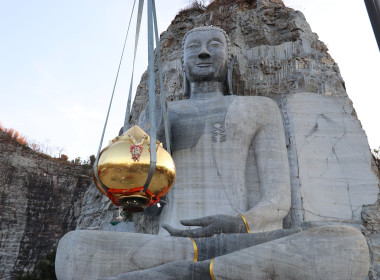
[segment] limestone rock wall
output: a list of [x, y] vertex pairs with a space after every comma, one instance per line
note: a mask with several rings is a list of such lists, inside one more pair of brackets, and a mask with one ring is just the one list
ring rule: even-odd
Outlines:
[[313, 93], [296, 93], [286, 97], [284, 116], [286, 131], [287, 131], [290, 160], [292, 167], [292, 195], [293, 201], [291, 216], [293, 225], [298, 225], [304, 221], [344, 221], [361, 223], [361, 215], [363, 206], [375, 203], [379, 192], [377, 175], [371, 170], [372, 158], [368, 145], [366, 136], [357, 120], [353, 115], [353, 108], [347, 97], [325, 96]]
[[84, 196], [82, 201], [81, 214], [77, 221], [77, 229], [101, 229], [107, 224], [109, 224], [112, 219], [116, 217], [117, 213], [117, 207], [112, 204], [112, 202], [97, 189], [93, 182]]
[[[376, 203], [367, 205], [364, 206], [361, 214], [363, 223], [362, 232], [366, 236], [368, 244], [370, 250], [371, 262], [370, 275], [371, 279], [380, 279], [380, 199], [378, 199]], [[380, 182], [380, 161], [373, 159], [372, 164], [374, 172], [377, 172], [377, 176]]]
[[60, 238], [67, 232], [75, 229], [77, 219], [81, 211], [81, 200], [91, 181], [88, 170], [81, 167], [55, 160], [24, 147], [11, 139], [4, 133], [0, 131], [0, 270], [0, 279], [16, 279], [18, 274], [33, 270], [35, 263], [48, 252], [56, 247]]
[[[318, 36], [312, 32], [309, 25], [301, 12], [285, 7], [282, 1], [215, 1], [204, 11], [183, 11], [178, 14], [166, 31], [162, 33], [160, 39], [165, 91], [168, 100], [177, 100], [183, 98], [182, 89], [182, 72], [181, 51], [182, 39], [185, 33], [194, 27], [209, 25], [219, 26], [225, 30], [230, 38], [232, 43], [231, 47], [236, 59], [234, 66], [233, 90], [235, 95], [256, 95], [271, 96], [296, 92], [310, 92], [335, 96], [347, 96], [343, 80], [340, 74], [338, 66], [328, 53], [325, 44], [318, 40]], [[145, 73], [138, 88], [132, 110], [132, 122], [137, 123], [139, 114], [145, 106], [147, 99], [147, 74]], [[221, 2], [228, 3], [223, 6]]]
[[[193, 10], [183, 11], [178, 14], [166, 31], [161, 34], [160, 39], [164, 86], [165, 93], [168, 101], [183, 99], [182, 85], [183, 81], [181, 56], [182, 38], [189, 29], [206, 24], [220, 26], [227, 32], [231, 40], [231, 50], [235, 56], [233, 76], [233, 89], [235, 95], [262, 95], [274, 98], [277, 102], [281, 102], [282, 96], [299, 92], [311, 92], [323, 95], [347, 97], [344, 86], [344, 82], [341, 76], [337, 65], [327, 52], [327, 48], [311, 30], [302, 13], [286, 7], [281, 1], [257, 0], [259, 1], [215, 1], [204, 11]], [[148, 75], [145, 71], [138, 86], [132, 109], [131, 123], [137, 124], [139, 115], [147, 103]], [[102, 218], [91, 218], [91, 224], [79, 221], [78, 227], [97, 227], [103, 222]], [[89, 196], [84, 209], [90, 209], [95, 193]], [[114, 214], [117, 208], [105, 206], [105, 200], [100, 208], [106, 208]], [[155, 81], [158, 85], [158, 76]], [[223, 6], [221, 2], [228, 3]]]
[[[168, 101], [183, 99], [182, 86], [183, 81], [181, 55], [182, 36], [191, 28], [206, 25], [220, 26], [227, 32], [232, 42], [231, 50], [235, 56], [233, 78], [233, 89], [235, 95], [255, 95], [266, 96], [276, 101], [282, 112], [286, 134], [292, 189], [292, 208], [284, 223], [285, 227], [298, 226], [303, 223], [312, 221], [325, 222], [340, 222], [354, 224], [362, 229], [370, 246], [372, 262], [370, 275], [371, 279], [380, 279], [380, 264], [379, 227], [380, 223], [378, 194], [379, 190], [379, 174], [371, 155], [367, 139], [350, 100], [346, 93], [345, 85], [337, 64], [331, 57], [326, 46], [310, 28], [302, 13], [286, 7], [280, 0], [235, 1], [216, 0], [204, 11], [193, 9], [180, 12], [166, 31], [161, 34], [160, 41], [165, 93]], [[147, 102], [147, 71], [143, 76], [138, 87], [132, 110], [131, 123], [137, 123], [139, 115]], [[134, 215], [135, 227], [136, 232], [156, 233], [158, 228], [156, 219], [141, 215]], [[108, 207], [105, 200], [100, 208], [114, 214], [115, 208]], [[83, 208], [94, 199], [95, 194], [88, 195]], [[103, 222], [92, 218], [91, 226], [98, 226]], [[79, 222], [78, 227], [83, 228], [84, 223]], [[112, 215], [103, 213], [101, 217]]]

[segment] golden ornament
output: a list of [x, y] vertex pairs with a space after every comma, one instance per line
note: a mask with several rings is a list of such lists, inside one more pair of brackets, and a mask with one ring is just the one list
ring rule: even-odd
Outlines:
[[117, 137], [105, 148], [101, 152], [99, 156], [97, 168], [100, 181], [105, 186], [107, 191], [105, 191], [94, 175], [93, 177], [96, 186], [103, 194], [109, 197], [116, 206], [122, 206], [126, 212], [139, 212], [159, 201], [170, 189], [174, 183], [176, 174], [174, 162], [170, 154], [164, 149], [159, 141], [156, 142], [157, 152], [157, 158], [156, 169], [146, 192], [143, 192], [143, 187], [147, 179], [150, 165], [150, 137], [139, 127], [135, 125], [124, 133], [122, 136]]

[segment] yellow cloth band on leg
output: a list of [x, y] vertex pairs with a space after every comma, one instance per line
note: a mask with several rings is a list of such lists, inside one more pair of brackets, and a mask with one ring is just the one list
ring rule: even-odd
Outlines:
[[194, 257], [193, 262], [197, 262], [198, 258], [198, 251], [196, 243], [194, 239], [190, 237], [191, 242], [192, 241], [194, 252]]
[[237, 215], [240, 216], [242, 218], [246, 228], [247, 232], [247, 233], [251, 233], [251, 232], [248, 225], [246, 218], [241, 214]]
[[215, 258], [213, 258], [210, 263], [210, 268], [209, 269], [211, 278], [213, 279], [211, 280], [216, 280], [216, 279], [213, 273], [213, 266]]

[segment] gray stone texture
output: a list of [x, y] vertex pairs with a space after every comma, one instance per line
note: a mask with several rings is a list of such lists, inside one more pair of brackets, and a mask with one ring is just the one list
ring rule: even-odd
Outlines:
[[56, 274], [59, 279], [85, 279], [92, 280], [100, 277], [115, 276], [123, 272], [135, 271], [149, 267], [153, 267], [178, 260], [185, 260], [191, 262], [194, 257], [194, 252], [191, 240], [187, 238], [144, 234], [128, 233], [92, 230], [78, 230], [67, 233], [61, 240], [58, 247], [56, 261]]
[[[274, 100], [281, 109], [286, 135], [292, 192], [292, 209], [283, 223], [286, 228], [301, 226], [305, 222], [316, 221], [320, 223], [343, 222], [361, 226], [370, 248], [371, 258], [370, 279], [380, 279], [379, 266], [380, 221], [378, 196], [379, 190], [379, 172], [372, 158], [365, 133], [362, 129], [351, 102], [346, 93], [344, 82], [340, 74], [338, 65], [331, 57], [326, 46], [311, 29], [301, 12], [285, 7], [281, 1], [260, 0], [251, 4], [231, 1], [224, 5], [217, 0], [204, 11], [191, 10], [180, 12], [166, 31], [162, 33], [160, 41], [165, 93], [168, 101], [184, 100], [182, 89], [183, 85], [181, 44], [183, 36], [188, 30], [205, 24], [219, 26], [225, 30], [230, 37], [234, 56], [233, 87], [234, 94], [242, 96], [265, 96]], [[78, 221], [78, 228], [100, 227], [105, 217], [115, 216], [115, 211], [105, 199], [97, 198], [102, 203], [94, 205], [96, 193], [91, 190], [83, 203], [84, 217]], [[132, 109], [131, 123], [136, 124], [147, 102], [147, 71], [142, 77]], [[158, 218], [139, 214], [133, 216], [136, 232], [157, 233], [159, 229]], [[105, 209], [100, 215], [90, 217], [90, 211], [94, 213], [100, 209]]]
[[[267, 233], [235, 235], [220, 235], [215, 237], [205, 238], [203, 243], [196, 239], [200, 246], [215, 242], [222, 246], [221, 251], [207, 252], [215, 255], [228, 251], [233, 252], [215, 258], [213, 271], [216, 279], [236, 280], [251, 279], [318, 279], [351, 280], [366, 279], [370, 262], [367, 243], [361, 232], [352, 227], [338, 225], [336, 226], [323, 226], [287, 235], [286, 231]], [[68, 233], [61, 240], [59, 244], [56, 261], [56, 272], [59, 280], [72, 279], [117, 279], [139, 280], [148, 279], [175, 280], [209, 279], [207, 265], [203, 267], [202, 263], [208, 264], [209, 260], [193, 263], [194, 252], [191, 240], [187, 238], [144, 234], [81, 230]], [[249, 247], [234, 252], [243, 243]], [[237, 242], [237, 247], [233, 248], [234, 241]], [[200, 250], [201, 255], [205, 256], [204, 251]], [[268, 242], [272, 237], [277, 240]], [[252, 248], [248, 245], [257, 245]], [[199, 271], [201, 276], [197, 275]]]
[[[167, 203], [160, 216], [160, 224], [167, 224], [176, 228], [186, 229], [179, 221], [183, 219], [191, 219], [222, 214], [231, 216], [238, 220], [231, 228], [245, 227], [242, 220], [235, 215], [242, 214], [246, 217], [248, 225], [252, 232], [260, 232], [281, 229], [283, 219], [289, 211], [290, 205], [290, 186], [289, 171], [282, 120], [277, 104], [268, 98], [260, 97], [224, 96], [204, 100], [195, 98], [169, 103], [169, 117], [174, 110], [176, 119], [170, 118], [173, 138], [173, 158], [176, 163], [177, 176], [173, 191], [167, 193]], [[177, 148], [176, 141], [183, 139], [190, 139], [192, 130], [201, 131], [199, 139], [194, 142], [193, 146]], [[220, 124], [226, 137], [213, 140], [213, 130], [216, 124]], [[250, 176], [254, 175], [255, 183], [245, 183]], [[240, 230], [234, 231], [228, 231], [228, 227], [223, 227], [226, 233], [241, 232]], [[251, 156], [252, 162], [250, 167], [247, 154]], [[221, 106], [216, 100], [222, 100], [225, 106]], [[165, 230], [160, 230], [159, 234], [165, 234]], [[222, 224], [223, 219], [218, 222]], [[192, 237], [201, 237], [197, 235]]]
[[38, 261], [57, 246], [59, 240], [66, 232], [75, 229], [77, 219], [81, 212], [81, 206], [82, 198], [91, 181], [89, 169], [74, 165], [57, 159], [53, 159], [46, 155], [37, 153], [28, 148], [22, 146], [12, 139], [6, 134], [0, 131], [0, 246], [0, 278], [5, 280], [10, 279], [16, 279], [19, 273], [31, 272]]
[[76, 229], [100, 229], [106, 220], [108, 224], [117, 214], [117, 209], [108, 198], [101, 193], [96, 187], [94, 183], [92, 183], [85, 194], [82, 201], [81, 214], [78, 219]]
[[214, 265], [214, 274], [216, 279], [220, 279], [227, 280], [232, 279], [236, 280], [251, 279], [306, 279], [310, 280], [325, 279], [344, 280], [353, 279], [365, 279], [368, 272], [369, 262], [368, 247], [365, 239], [361, 233], [353, 227], [335, 226], [324, 226], [315, 228], [283, 238], [256, 246], [254, 250], [246, 249], [236, 252], [235, 258], [231, 261], [227, 255], [216, 258]]
[[301, 231], [301, 228], [296, 228], [298, 229], [278, 230], [267, 232], [248, 234], [249, 233], [241, 234], [224, 234], [214, 235], [210, 237], [195, 238], [194, 239], [198, 249], [198, 261], [209, 260], [213, 258], [231, 253], [240, 250], [275, 240]]
[[296, 93], [286, 97], [287, 118], [286, 123], [289, 141], [297, 156], [297, 169], [293, 171], [293, 182], [298, 181], [293, 186], [292, 198], [293, 206], [291, 216], [293, 226], [305, 221], [361, 221], [362, 206], [375, 203], [377, 199], [378, 189], [378, 181], [375, 174], [371, 169], [371, 155], [368, 145], [366, 136], [361, 128], [360, 123], [352, 116], [353, 110], [348, 98], [335, 96], [325, 96], [313, 93]]

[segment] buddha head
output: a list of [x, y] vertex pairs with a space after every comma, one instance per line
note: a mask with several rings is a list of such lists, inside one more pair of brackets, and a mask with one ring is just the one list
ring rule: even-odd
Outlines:
[[188, 31], [184, 37], [182, 45], [183, 49], [183, 58], [182, 56], [184, 83], [184, 95], [189, 98], [189, 83], [202, 82], [219, 82], [224, 83], [225, 87], [224, 94], [232, 94], [231, 80], [232, 76], [232, 58], [229, 39], [224, 30], [218, 27], [210, 26], [203, 26]]

